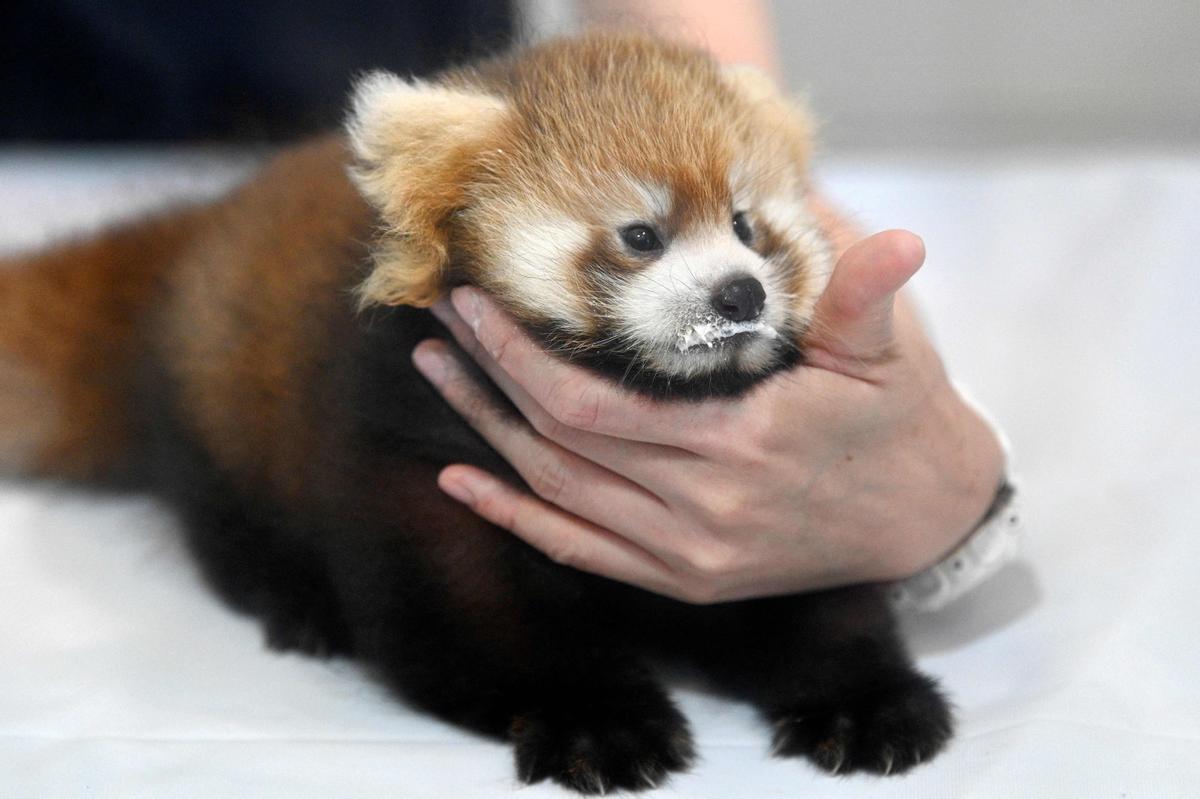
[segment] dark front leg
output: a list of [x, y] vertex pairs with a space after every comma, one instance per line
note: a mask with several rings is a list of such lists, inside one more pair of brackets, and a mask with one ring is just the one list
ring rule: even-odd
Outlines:
[[773, 753], [779, 756], [803, 756], [824, 770], [839, 774], [860, 771], [882, 774], [901, 773], [939, 753], [953, 733], [949, 705], [933, 680], [916, 671], [902, 644], [881, 591], [873, 587], [858, 587], [805, 595], [744, 602], [723, 609], [731, 638], [722, 644], [706, 644], [700, 648], [700, 661], [723, 686], [756, 704], [773, 727]]
[[664, 691], [598, 611], [577, 574], [548, 562], [509, 534], [492, 527], [450, 501], [435, 514], [423, 514], [431, 526], [417, 532], [389, 531], [343, 541], [338, 549], [337, 582], [356, 654], [368, 661], [388, 686], [422, 709], [470, 729], [512, 740], [519, 779], [531, 784], [548, 778], [583, 793], [652, 788], [691, 762], [692, 748], [688, 725]]
[[184, 518], [187, 543], [207, 582], [231, 608], [259, 618], [268, 647], [281, 651], [293, 650], [320, 657], [351, 654], [341, 611], [323, 559], [307, 542], [284, 524], [279, 515], [240, 500], [230, 489], [191, 495], [186, 503], [176, 502]]

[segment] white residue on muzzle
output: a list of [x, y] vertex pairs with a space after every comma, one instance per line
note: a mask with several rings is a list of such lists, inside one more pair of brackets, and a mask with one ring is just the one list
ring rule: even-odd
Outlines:
[[710, 348], [717, 342], [741, 333], [757, 333], [770, 340], [778, 336], [776, 329], [760, 321], [750, 321], [738, 322], [719, 320], [692, 324], [679, 333], [677, 339], [677, 348], [681, 352], [702, 344]]

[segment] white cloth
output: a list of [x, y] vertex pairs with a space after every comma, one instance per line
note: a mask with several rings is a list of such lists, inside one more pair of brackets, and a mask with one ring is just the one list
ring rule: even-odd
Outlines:
[[[958, 707], [959, 733], [943, 756], [903, 778], [830, 778], [801, 762], [768, 758], [768, 732], [748, 708], [682, 685], [677, 692], [694, 725], [701, 761], [657, 795], [688, 797], [832, 797], [1195, 796], [1200, 789], [1200, 579], [1197, 399], [1200, 395], [1200, 225], [1200, 158], [1121, 154], [1066, 157], [1017, 155], [958, 161], [843, 160], [824, 164], [820, 182], [867, 227], [904, 225], [924, 235], [930, 258], [915, 286], [954, 375], [971, 387], [1009, 433], [1023, 483], [1025, 556], [946, 611], [905, 620], [920, 667], [941, 679]], [[128, 797], [524, 797], [561, 796], [560, 788], [544, 784], [517, 793], [509, 749], [431, 720], [388, 698], [352, 665], [267, 653], [254, 624], [227, 611], [204, 589], [181, 548], [174, 519], [152, 501], [0, 483], [0, 795]], [[243, 170], [247, 159], [210, 154], [44, 153], [0, 153], [0, 246], [31, 244], [175, 195], [212, 192]]]

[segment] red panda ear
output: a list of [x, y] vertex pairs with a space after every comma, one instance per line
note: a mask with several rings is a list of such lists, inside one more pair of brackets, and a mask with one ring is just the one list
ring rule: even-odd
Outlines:
[[761, 131], [769, 131], [782, 139], [788, 157], [802, 169], [806, 171], [811, 152], [816, 125], [805, 103], [800, 100], [787, 97], [781, 93], [773, 80], [761, 70], [749, 65], [729, 65], [721, 68], [723, 81], [746, 105], [752, 117], [751, 125]]
[[374, 269], [359, 288], [361, 307], [374, 304], [427, 306], [435, 302], [444, 290], [443, 276], [448, 256], [448, 221], [452, 213], [464, 205], [466, 184], [476, 156], [497, 137], [508, 108], [502, 99], [489, 95], [418, 82], [406, 82], [388, 72], [368, 74], [355, 88], [347, 132], [356, 162], [350, 173], [362, 194], [380, 213], [386, 226], [376, 245]]

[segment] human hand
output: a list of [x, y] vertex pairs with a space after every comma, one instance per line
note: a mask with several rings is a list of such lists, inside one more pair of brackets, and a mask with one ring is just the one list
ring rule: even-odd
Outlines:
[[520, 473], [536, 497], [472, 466], [450, 465], [438, 476], [441, 488], [485, 518], [513, 532], [558, 562], [691, 602], [714, 602], [907, 576], [936, 561], [970, 531], [988, 506], [1002, 476], [1003, 456], [992, 431], [954, 391], [937, 356], [907, 303], [895, 304], [895, 294], [924, 261], [923, 243], [908, 231], [887, 231], [858, 242], [842, 255], [816, 313], [805, 365], [771, 377], [741, 399], [665, 404], [620, 390], [612, 383], [546, 354], [478, 290], [463, 287], [453, 291], [453, 307], [444, 303], [434, 311], [525, 417], [523, 422], [490, 405], [442, 341], [425, 341], [414, 352], [415, 364], [446, 398]]

